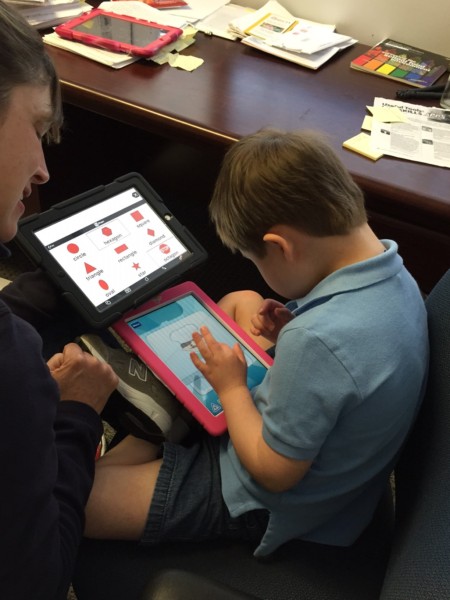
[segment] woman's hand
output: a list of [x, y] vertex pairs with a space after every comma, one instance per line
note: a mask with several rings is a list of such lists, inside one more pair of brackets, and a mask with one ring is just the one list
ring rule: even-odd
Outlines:
[[63, 352], [54, 355], [47, 363], [51, 374], [59, 386], [61, 400], [73, 400], [90, 405], [98, 414], [102, 411], [110, 395], [118, 384], [118, 377], [109, 365], [96, 359], [91, 354], [84, 352], [76, 343], [69, 343], [64, 347]]

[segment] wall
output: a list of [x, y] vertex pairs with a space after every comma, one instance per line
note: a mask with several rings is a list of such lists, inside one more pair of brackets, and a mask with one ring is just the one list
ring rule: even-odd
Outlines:
[[[316, 0], [312, 1], [300, 0], [278, 0], [282, 5], [295, 16], [320, 22], [335, 24], [339, 33], [352, 36], [365, 45], [373, 45], [385, 37], [389, 37], [434, 52], [450, 57], [450, 13], [448, 0], [430, 0], [424, 3], [417, 0]], [[238, 4], [258, 8], [265, 4], [264, 0], [233, 0]]]

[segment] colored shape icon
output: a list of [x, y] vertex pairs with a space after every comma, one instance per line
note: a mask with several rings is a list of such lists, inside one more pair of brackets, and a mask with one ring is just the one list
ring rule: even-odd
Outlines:
[[132, 268], [136, 269], [136, 270], [140, 269], [140, 267], [139, 263], [133, 263]]
[[77, 254], [79, 251], [80, 250], [78, 245], [74, 243], [69, 243], [67, 247], [67, 249], [70, 253], [75, 254]]
[[103, 280], [99, 280], [98, 282], [100, 287], [104, 290], [108, 290], [109, 289], [109, 285]]
[[154, 237], [155, 233], [155, 230], [148, 228], [147, 230], [147, 234], [152, 237]]
[[103, 235], [108, 237], [112, 235], [112, 230], [108, 227], [104, 226], [101, 231]]
[[166, 254], [170, 253], [170, 247], [166, 244], [161, 244], [159, 247], [160, 251], [164, 254]]
[[119, 254], [123, 252], [128, 249], [128, 246], [126, 244], [122, 244], [114, 249], [117, 254]]
[[96, 267], [93, 266], [85, 262], [84, 264], [85, 268], [87, 274], [91, 273], [96, 270]]
[[140, 213], [141, 212], [137, 210], [131, 213], [131, 217], [137, 222], [143, 219], [143, 215]]

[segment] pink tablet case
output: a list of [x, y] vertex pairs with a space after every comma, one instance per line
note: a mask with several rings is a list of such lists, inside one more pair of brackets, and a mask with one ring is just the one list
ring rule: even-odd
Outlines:
[[210, 309], [212, 313], [219, 317], [219, 321], [225, 323], [231, 330], [264, 365], [269, 367], [274, 360], [265, 352], [209, 297], [193, 282], [186, 282], [179, 285], [169, 288], [143, 304], [137, 309], [130, 311], [121, 319], [112, 326], [114, 330], [133, 352], [137, 354], [149, 367], [156, 375], [186, 407], [208, 432], [214, 435], [219, 435], [225, 432], [227, 427], [224, 411], [214, 415], [206, 408], [184, 384], [140, 338], [127, 322], [134, 317], [142, 314], [151, 309], [174, 300], [188, 294], [192, 294]]

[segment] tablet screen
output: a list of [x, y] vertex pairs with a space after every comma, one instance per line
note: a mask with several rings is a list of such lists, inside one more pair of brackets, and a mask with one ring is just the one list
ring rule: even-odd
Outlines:
[[34, 234], [49, 253], [98, 311], [105, 311], [177, 266], [191, 254], [190, 250], [183, 244], [168, 226], [171, 216], [166, 214], [167, 221], [156, 213], [135, 187], [131, 187], [115, 195], [46, 226], [35, 230]]
[[214, 416], [218, 415], [223, 410], [213, 389], [193, 364], [189, 354], [196, 349], [192, 339], [192, 333], [199, 330], [201, 326], [206, 325], [217, 340], [232, 346], [238, 341], [243, 351], [247, 364], [247, 384], [250, 389], [261, 382], [267, 371], [267, 367], [237, 339], [233, 333], [193, 294], [186, 295], [150, 310], [126, 319], [127, 324], [147, 347], [151, 349], [158, 357], [208, 410]]
[[90, 35], [112, 40], [126, 44], [139, 47], [145, 47], [166, 33], [166, 30], [144, 24], [106, 15], [97, 15], [72, 28], [75, 30]]

